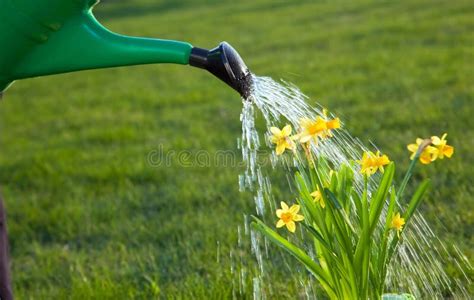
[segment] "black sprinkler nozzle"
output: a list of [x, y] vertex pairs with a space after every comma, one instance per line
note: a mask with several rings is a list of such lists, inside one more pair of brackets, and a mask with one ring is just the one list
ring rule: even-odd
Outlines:
[[251, 92], [252, 78], [251, 73], [236, 50], [226, 42], [221, 42], [218, 47], [210, 50], [194, 47], [191, 51], [189, 62], [190, 65], [207, 70], [223, 81], [237, 91], [245, 100], [249, 97]]

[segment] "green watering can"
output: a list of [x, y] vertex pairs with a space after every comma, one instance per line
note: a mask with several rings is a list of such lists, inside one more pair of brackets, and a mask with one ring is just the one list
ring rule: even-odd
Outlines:
[[0, 93], [6, 90], [13, 81], [25, 78], [91, 69], [143, 64], [164, 63], [187, 64], [207, 70], [236, 90], [245, 98], [249, 96], [251, 88], [251, 73], [239, 55], [228, 43], [224, 42], [214, 49], [208, 50], [195, 47], [188, 43], [169, 40], [129, 37], [113, 33], [101, 25], [92, 14], [92, 9], [99, 0], [0, 0]]

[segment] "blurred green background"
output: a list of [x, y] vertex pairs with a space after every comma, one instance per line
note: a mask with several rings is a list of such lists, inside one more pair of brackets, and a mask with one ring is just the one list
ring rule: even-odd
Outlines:
[[[209, 151], [230, 150], [239, 155], [236, 139], [241, 133], [239, 117], [242, 104], [235, 92], [205, 72], [185, 66], [167, 65], [143, 66], [90, 71], [21, 81], [13, 85], [0, 103], [0, 185], [7, 204], [15, 292], [18, 299], [195, 298], [226, 298], [231, 296], [235, 277], [231, 272], [230, 252], [237, 243], [237, 227], [243, 225], [244, 215], [255, 211], [251, 194], [238, 192], [239, 168], [207, 167], [187, 167], [174, 162], [169, 166], [151, 166], [146, 158], [162, 144], [164, 150]], [[415, 179], [431, 177], [434, 182], [432, 192], [422, 208], [434, 231], [448, 244], [457, 244], [472, 263], [474, 252], [474, 185], [474, 130], [474, 7], [471, 1], [277, 1], [273, 0], [217, 1], [104, 0], [95, 10], [98, 19], [114, 31], [126, 34], [188, 41], [197, 46], [209, 48], [226, 39], [238, 50], [254, 73], [292, 81], [309, 96], [340, 116], [348, 130], [367, 144], [372, 140], [403, 168], [408, 164], [407, 144], [416, 138], [449, 133], [448, 140], [456, 149], [454, 157], [419, 169]], [[274, 274], [281, 298], [295, 298], [295, 284], [280, 274]], [[240, 297], [249, 299], [253, 293], [249, 284]]]

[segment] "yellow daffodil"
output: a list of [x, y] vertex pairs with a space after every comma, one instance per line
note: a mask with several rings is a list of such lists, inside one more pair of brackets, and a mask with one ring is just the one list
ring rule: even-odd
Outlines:
[[340, 128], [340, 122], [339, 117], [331, 120], [327, 118], [327, 110], [324, 109], [323, 112], [324, 118], [318, 116], [315, 120], [304, 118], [300, 120], [300, 125], [302, 129], [299, 135], [299, 139], [301, 143], [305, 143], [309, 142], [313, 139], [317, 144], [318, 138], [325, 138], [333, 136], [331, 130]]
[[300, 206], [296, 204], [292, 205], [290, 209], [286, 203], [282, 201], [281, 204], [281, 209], [276, 209], [276, 214], [279, 219], [275, 227], [280, 228], [286, 225], [287, 229], [291, 232], [294, 233], [296, 229], [296, 222], [304, 220], [303, 216], [298, 214], [299, 210], [300, 210]]
[[398, 213], [394, 215], [391, 222], [391, 228], [396, 230], [398, 235], [398, 237], [405, 224], [405, 219], [400, 216], [400, 213]]
[[302, 129], [302, 130], [299, 135], [299, 139], [301, 143], [305, 143], [309, 142], [313, 139], [317, 144], [318, 137], [320, 136], [327, 130], [326, 121], [320, 117], [317, 117], [316, 120], [312, 120], [307, 118], [304, 118], [300, 120], [300, 125]]
[[371, 154], [370, 156], [370, 152], [364, 152], [361, 160], [357, 162], [361, 165], [361, 171], [359, 171], [363, 174], [365, 174], [368, 176], [372, 175], [374, 173], [373, 170], [373, 158]]
[[328, 111], [325, 109], [323, 109], [324, 121], [325, 119], [326, 125], [326, 130], [322, 133], [323, 137], [332, 137], [332, 133], [331, 130], [340, 128], [340, 120], [339, 118], [331, 119], [333, 120], [328, 119]]
[[319, 187], [318, 187], [316, 191], [315, 191], [310, 194], [313, 199], [316, 203], [319, 203], [322, 208], [325, 208], [325, 203], [320, 190]]
[[330, 169], [328, 177], [330, 182], [331, 181], [332, 177], [337, 174], [336, 173], [333, 169]]
[[340, 119], [338, 118], [330, 120], [329, 119], [326, 123], [326, 125], [328, 130], [335, 129], [339, 129], [340, 127]]
[[433, 151], [433, 160], [437, 159], [438, 158], [443, 160], [445, 156], [449, 158], [453, 155], [454, 151], [454, 147], [449, 145], [447, 145], [447, 143], [446, 139], [447, 133], [446, 133], [440, 138], [437, 136], [432, 136], [431, 139], [432, 143], [435, 147], [436, 151]]
[[412, 161], [416, 155], [418, 151], [421, 151], [419, 158], [420, 162], [423, 164], [428, 164], [435, 160], [437, 158], [433, 155], [437, 150], [435, 147], [431, 146], [432, 140], [426, 140], [419, 138], [416, 139], [416, 144], [408, 144], [407, 149], [413, 154], [409, 157]]
[[388, 165], [390, 162], [390, 161], [387, 155], [380, 155], [380, 151], [377, 151], [374, 158], [374, 165], [375, 171], [380, 170], [381, 173], [384, 173], [384, 166]]
[[294, 150], [295, 149], [295, 145], [291, 137], [290, 137], [292, 130], [291, 125], [287, 125], [282, 129], [280, 130], [279, 128], [275, 127], [271, 127], [270, 130], [272, 134], [271, 138], [271, 142], [275, 144], [276, 144], [276, 154], [279, 155], [283, 154], [286, 149]]
[[369, 176], [376, 173], [379, 169], [383, 174], [384, 170], [384, 166], [389, 165], [390, 161], [387, 155], [381, 155], [379, 151], [377, 151], [374, 155], [374, 153], [370, 151], [368, 152], [364, 152], [361, 160], [357, 162], [361, 165], [361, 173], [366, 175]]

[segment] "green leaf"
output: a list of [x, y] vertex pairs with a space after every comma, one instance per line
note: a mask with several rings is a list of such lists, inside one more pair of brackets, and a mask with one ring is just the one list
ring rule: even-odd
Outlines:
[[[325, 201], [330, 204], [326, 208], [328, 219], [333, 226], [332, 227], [328, 226], [328, 228], [336, 229], [334, 233], [337, 241], [342, 248], [340, 252], [341, 255], [348, 255], [352, 261], [352, 244], [351, 239], [350, 232], [342, 214], [342, 209], [336, 209], [334, 205], [333, 205], [331, 201]], [[326, 191], [321, 194], [327, 199], [328, 197]]]
[[308, 231], [319, 243], [322, 247], [316, 247], [321, 251], [320, 255], [324, 255], [323, 256], [324, 261], [333, 266], [337, 268], [337, 270], [333, 269], [329, 270], [331, 277], [346, 277], [347, 273], [347, 268], [338, 256], [331, 247], [331, 246], [326, 240], [313, 226], [303, 223], [303, 225]]
[[389, 189], [392, 183], [394, 175], [395, 169], [395, 165], [392, 163], [390, 163], [385, 172], [380, 183], [375, 195], [371, 200], [370, 205], [370, 213], [369, 217], [370, 227], [370, 235], [374, 231], [377, 224], [384, 205], [388, 195]]
[[394, 189], [392, 189], [390, 195], [390, 200], [386, 215], [386, 220], [383, 232], [381, 238], [381, 247], [379, 251], [380, 253], [378, 257], [378, 260], [376, 264], [377, 268], [378, 276], [377, 281], [379, 282], [375, 285], [378, 286], [383, 285], [386, 275], [387, 266], [386, 259], [388, 240], [389, 235], [390, 231], [391, 221], [393, 217], [396, 204], [396, 193]]
[[334, 207], [340, 215], [344, 221], [345, 223], [352, 233], [355, 233], [355, 230], [349, 218], [345, 212], [340, 204], [340, 203], [332, 191], [326, 188], [325, 187], [324, 192], [332, 203]]
[[368, 259], [367, 253], [370, 253], [370, 231], [368, 199], [368, 180], [367, 176], [364, 176], [364, 188], [362, 196], [359, 214], [361, 217], [361, 230], [360, 237], [357, 244], [354, 257], [354, 265], [356, 270], [359, 270], [362, 284], [361, 289], [362, 291], [365, 285], [364, 280], [367, 280], [366, 277], [367, 276], [366, 271], [363, 266], [365, 265], [365, 259]]
[[261, 233], [266, 237], [277, 245], [282, 248], [288, 252], [301, 262], [307, 269], [315, 275], [322, 284], [326, 291], [330, 297], [336, 297], [334, 289], [331, 284], [331, 280], [321, 267], [308, 256], [305, 252], [295, 245], [282, 237], [276, 232], [267, 226], [260, 220], [254, 216], [252, 216], [253, 220], [252, 225], [253, 228]]
[[361, 197], [355, 189], [354, 188], [351, 192], [352, 198], [355, 206], [356, 212], [355, 214], [357, 218], [359, 221], [359, 226], [361, 229], [361, 231], [363, 226], [362, 211], [362, 204]]
[[338, 199], [340, 199], [340, 202], [346, 212], [348, 212], [351, 206], [350, 196], [351, 194], [353, 179], [353, 172], [351, 168], [347, 165], [343, 164], [340, 168], [337, 174], [339, 178], [338, 182], [337, 195]]
[[[414, 194], [412, 198], [409, 203], [407, 210], [403, 216], [405, 219], [405, 224], [404, 229], [406, 228], [417, 207], [423, 198], [423, 197], [430, 186], [430, 180], [426, 178], [420, 185]], [[398, 235], [393, 238], [390, 244], [387, 257], [387, 264], [389, 263], [394, 253], [396, 247], [398, 243], [399, 239]]]
[[412, 216], [414, 212], [420, 203], [429, 187], [430, 187], [431, 183], [429, 179], [427, 179], [422, 182], [418, 188], [410, 201], [407, 209], [404, 215], [405, 221], [408, 222]]
[[300, 203], [305, 211], [307, 211], [309, 215], [305, 215], [305, 218], [308, 223], [311, 224], [315, 223], [321, 229], [322, 233], [326, 236], [328, 235], [328, 231], [325, 220], [324, 213], [321, 208], [316, 206], [310, 193], [308, 189], [308, 186], [302, 174], [300, 173], [296, 173], [295, 177], [297, 184], [298, 189], [300, 192], [301, 200], [300, 198]]
[[342, 209], [342, 207], [335, 195], [332, 193], [330, 189], [326, 188], [324, 188], [324, 192], [326, 193], [327, 197], [332, 203], [334, 207], [334, 208], [338, 209]]
[[303, 223], [303, 225], [313, 236], [315, 238], [329, 251], [333, 254], [336, 255], [333, 251], [330, 244], [326, 241], [326, 240], [313, 226]]
[[307, 215], [305, 216], [308, 222], [317, 222], [321, 218], [320, 214], [317, 210], [316, 206], [314, 204], [306, 183], [303, 177], [300, 173], [296, 173], [295, 177], [298, 189], [300, 193], [301, 199], [300, 198], [300, 203], [307, 212], [308, 212], [309, 216]]

